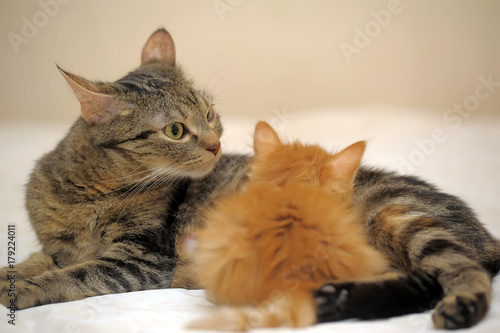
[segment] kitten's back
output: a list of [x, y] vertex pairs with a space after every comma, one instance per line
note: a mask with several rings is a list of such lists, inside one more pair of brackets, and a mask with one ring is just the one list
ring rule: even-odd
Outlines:
[[208, 292], [217, 295], [218, 303], [232, 305], [245, 305], [258, 303], [268, 299], [273, 292], [301, 289], [310, 290], [332, 279], [342, 280], [361, 277], [382, 272], [386, 268], [385, 261], [380, 254], [368, 245], [357, 216], [350, 206], [350, 202], [322, 192], [314, 187], [302, 184], [292, 185], [282, 188], [260, 184], [249, 185], [245, 191], [219, 201], [206, 217], [211, 226], [198, 231], [199, 244], [195, 261], [199, 271], [199, 279]]

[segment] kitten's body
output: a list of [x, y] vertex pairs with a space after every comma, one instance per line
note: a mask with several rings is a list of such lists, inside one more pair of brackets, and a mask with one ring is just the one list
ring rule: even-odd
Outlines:
[[[213, 209], [208, 210], [203, 228], [197, 231], [198, 245], [193, 257], [196, 275], [210, 299], [220, 305], [233, 306], [212, 314], [194, 325], [201, 328], [237, 330], [269, 326], [291, 326], [298, 327], [315, 324], [316, 320], [312, 291], [328, 281], [364, 278], [386, 272], [388, 265], [382, 254], [369, 245], [358, 215], [352, 207], [352, 181], [364, 149], [364, 143], [360, 142], [335, 155], [330, 155], [318, 147], [296, 144], [282, 144], [270, 126], [260, 122], [255, 129], [255, 155], [250, 167], [250, 178], [243, 190], [216, 201]], [[284, 169], [283, 173], [268, 179], [273, 169]]]

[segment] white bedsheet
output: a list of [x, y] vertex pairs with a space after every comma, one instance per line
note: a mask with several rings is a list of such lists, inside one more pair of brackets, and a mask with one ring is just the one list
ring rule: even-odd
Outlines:
[[[474, 208], [483, 222], [494, 235], [500, 237], [500, 118], [481, 119], [480, 115], [473, 115], [459, 124], [447, 122], [440, 114], [432, 116], [425, 112], [414, 110], [368, 107], [357, 109], [332, 109], [298, 112], [284, 109], [275, 111], [267, 118], [280, 132], [290, 138], [321, 144], [328, 148], [343, 147], [357, 140], [368, 139], [368, 147], [364, 163], [422, 176], [448, 192], [460, 196]], [[8, 324], [7, 308], [0, 307], [0, 332], [66, 332], [70, 333], [89, 332], [185, 332], [184, 326], [192, 319], [200, 317], [211, 304], [205, 300], [203, 290], [170, 289], [146, 291], [95, 297], [73, 302], [48, 305], [15, 312], [15, 326]], [[16, 224], [16, 262], [20, 262], [40, 248], [30, 227], [23, 206], [23, 186], [36, 159], [54, 146], [69, 128], [70, 124], [3, 123], [0, 128], [0, 265], [5, 267], [7, 259], [7, 225]], [[361, 322], [353, 320], [315, 326], [299, 330], [279, 329], [280, 332], [384, 332], [410, 333], [434, 331], [429, 312], [382, 320]], [[223, 150], [250, 152], [251, 135], [256, 119], [237, 119], [223, 118], [225, 128]], [[468, 332], [500, 332], [500, 276], [494, 279], [492, 306], [485, 320]], [[259, 329], [258, 332], [276, 332], [276, 329]]]

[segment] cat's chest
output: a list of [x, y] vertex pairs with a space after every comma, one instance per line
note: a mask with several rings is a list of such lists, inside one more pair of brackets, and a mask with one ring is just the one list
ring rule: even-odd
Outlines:
[[94, 202], [93, 209], [95, 213], [88, 216], [86, 228], [102, 243], [106, 243], [113, 242], [115, 238], [120, 236], [120, 235], [136, 231], [162, 223], [165, 220], [172, 197], [168, 191], [159, 190], [152, 193], [139, 193], [122, 196], [109, 196]]

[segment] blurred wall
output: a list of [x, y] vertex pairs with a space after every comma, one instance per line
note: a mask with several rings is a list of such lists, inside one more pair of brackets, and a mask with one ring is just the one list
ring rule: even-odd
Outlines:
[[218, 110], [224, 115], [247, 115], [259, 117], [277, 109], [293, 112], [315, 108], [377, 104], [441, 113], [454, 107], [466, 108], [468, 114], [489, 116], [500, 115], [500, 1], [435, 0], [307, 1], [285, 0], [256, 1], [246, 0], [176, 1], [84, 0], [25, 0], [0, 2], [0, 120], [69, 121], [79, 115], [78, 103], [56, 69], [55, 64], [91, 79], [115, 80], [138, 65], [143, 44], [156, 27], [165, 27], [172, 35], [176, 44], [178, 62], [199, 86], [211, 90], [216, 96]]

